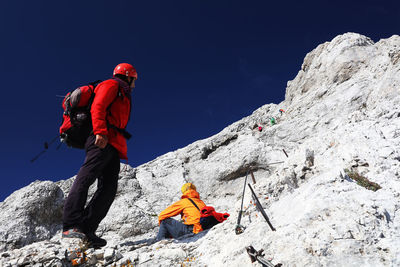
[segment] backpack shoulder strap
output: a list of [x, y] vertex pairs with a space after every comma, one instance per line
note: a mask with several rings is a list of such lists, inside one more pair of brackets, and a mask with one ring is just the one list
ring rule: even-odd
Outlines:
[[89, 100], [87, 107], [88, 110], [90, 111], [92, 103], [93, 103], [95, 95], [94, 91], [98, 84], [102, 82], [102, 80], [97, 80], [93, 82], [90, 82], [88, 85], [92, 93]]
[[96, 87], [100, 82], [101, 84], [102, 80], [97, 80], [93, 82], [88, 83], [90, 84], [88, 85], [93, 85], [91, 86]]
[[190, 198], [187, 199], [190, 200], [195, 207], [200, 211], [199, 207], [198, 207], [194, 201]]
[[[132, 136], [129, 132], [124, 129], [119, 128], [107, 122], [107, 126], [108, 128], [112, 128], [116, 130], [121, 133], [124, 137], [125, 139], [129, 140]], [[117, 79], [111, 78], [114, 80], [118, 82], [118, 90], [117, 95], [111, 103], [107, 108], [107, 112], [110, 112], [110, 109], [112, 105], [118, 98], [119, 97], [123, 95], [121, 91], [122, 90], [119, 82]], [[130, 107], [129, 116], [130, 116], [131, 109], [131, 105], [130, 103]], [[129, 122], [129, 119], [128, 120]]]

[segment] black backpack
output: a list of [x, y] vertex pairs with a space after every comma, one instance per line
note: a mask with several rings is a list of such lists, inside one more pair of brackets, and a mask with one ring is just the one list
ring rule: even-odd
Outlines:
[[[221, 223], [214, 217], [215, 216], [210, 215], [206, 217], [201, 217], [200, 219], [200, 223], [202, 227], [203, 230], [206, 230], [211, 228], [217, 224]], [[200, 212], [202, 214], [201, 210], [199, 208], [194, 201], [190, 198], [188, 198], [192, 203]]]
[[83, 149], [87, 138], [88, 138], [92, 131], [92, 126], [90, 110], [95, 95], [94, 92], [95, 87], [102, 81], [99, 80], [78, 88], [68, 93], [65, 97], [62, 103], [62, 106], [64, 110], [62, 123], [60, 127], [60, 135], [61, 141], [67, 144], [68, 146], [76, 148]]

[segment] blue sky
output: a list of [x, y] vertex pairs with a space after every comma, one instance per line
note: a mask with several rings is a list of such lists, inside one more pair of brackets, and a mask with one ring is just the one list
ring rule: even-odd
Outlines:
[[301, 67], [304, 56], [319, 44], [331, 40], [337, 35], [350, 31], [363, 34], [376, 41], [399, 33], [399, 4], [394, 1], [265, 1], [258, 0], [178, 1], [121, 1], [99, 1], [3, 1], [0, 5], [0, 68], [2, 100], [0, 106], [0, 115], [3, 126], [0, 135], [2, 143], [0, 166], [0, 201], [16, 190], [38, 179], [55, 181], [68, 178], [76, 174], [84, 158], [84, 152], [63, 146], [57, 151], [58, 140], [34, 164], [29, 161], [43, 149], [43, 143], [57, 136], [62, 114], [61, 99], [55, 97], [94, 80], [109, 78], [115, 65], [121, 62], [132, 63], [137, 69], [139, 77], [133, 96], [133, 110], [128, 129], [134, 136], [128, 143], [129, 164], [136, 167], [161, 155], [217, 133], [230, 124], [248, 115], [264, 104], [281, 102], [284, 98], [287, 81], [293, 79]]

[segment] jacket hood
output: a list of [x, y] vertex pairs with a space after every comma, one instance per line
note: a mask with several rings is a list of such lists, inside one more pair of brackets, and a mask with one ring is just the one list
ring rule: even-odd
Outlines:
[[197, 191], [191, 189], [191, 190], [186, 191], [181, 197], [181, 199], [188, 198], [196, 198], [200, 199], [200, 195], [199, 194]]
[[130, 97], [131, 93], [131, 89], [128, 83], [123, 80], [119, 78], [114, 76], [112, 79], [116, 80], [119, 84], [121, 89], [122, 89], [125, 94], [126, 95]]

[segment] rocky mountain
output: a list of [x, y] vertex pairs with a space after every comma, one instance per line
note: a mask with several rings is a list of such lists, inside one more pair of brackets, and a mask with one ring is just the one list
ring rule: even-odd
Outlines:
[[[346, 33], [320, 45], [307, 55], [296, 77], [287, 84], [285, 100], [278, 104], [267, 104], [213, 136], [164, 155], [136, 168], [122, 164], [117, 196], [107, 216], [97, 232], [109, 241], [106, 249], [85, 251], [87, 262], [82, 266], [253, 266], [244, 247], [251, 245], [257, 250], [264, 249], [265, 257], [275, 264], [280, 263], [284, 266], [400, 266], [400, 260], [400, 150], [400, 36], [393, 36], [375, 43], [367, 37], [354, 33]], [[61, 218], [63, 201], [72, 183], [73, 178], [59, 182], [37, 181], [15, 192], [0, 204], [0, 266], [69, 266], [72, 250], [78, 246], [61, 239]], [[177, 240], [163, 241], [147, 246], [140, 246], [140, 241], [155, 236], [158, 229], [157, 214], [180, 197], [180, 186], [186, 182], [195, 183], [203, 200], [221, 212], [229, 212], [231, 216], [227, 221], [197, 235]], [[241, 223], [245, 228], [242, 234], [236, 235], [235, 229], [240, 208], [245, 180], [252, 186], [276, 231], [272, 231], [255, 206], [248, 185], [244, 195], [243, 217]], [[253, 171], [255, 182], [247, 173]], [[271, 116], [276, 119], [275, 125], [270, 122]]]

